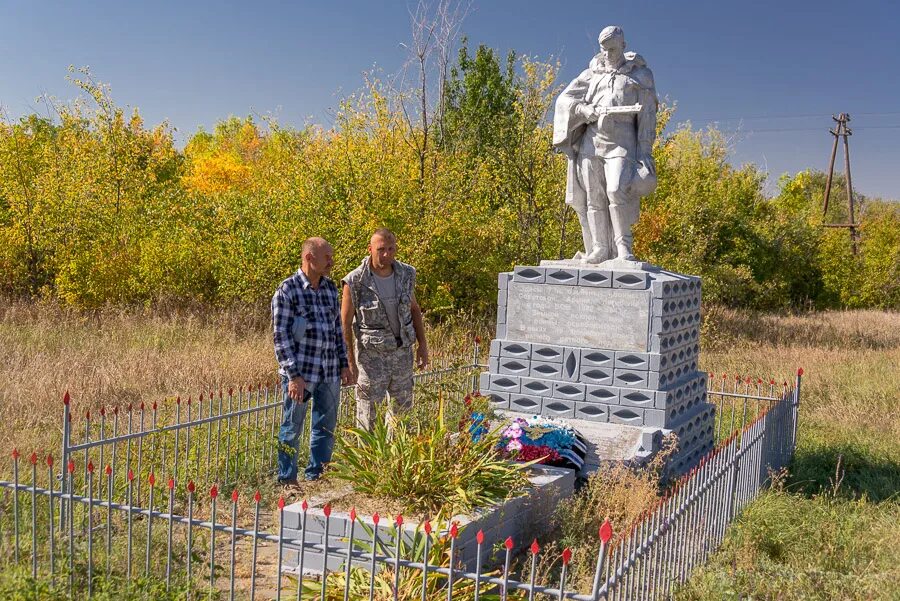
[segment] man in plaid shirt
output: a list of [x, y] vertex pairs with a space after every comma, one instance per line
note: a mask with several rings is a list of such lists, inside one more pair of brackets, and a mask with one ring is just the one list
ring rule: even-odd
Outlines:
[[297, 485], [299, 440], [307, 410], [308, 401], [313, 400], [309, 461], [305, 471], [305, 480], [315, 480], [319, 478], [326, 463], [331, 461], [341, 384], [351, 384], [351, 377], [341, 325], [337, 289], [333, 281], [327, 277], [333, 265], [333, 249], [323, 238], [310, 238], [303, 243], [301, 269], [282, 282], [273, 296], [272, 305], [274, 347], [282, 382], [284, 407], [282, 424], [279, 432], [278, 481], [285, 485]]

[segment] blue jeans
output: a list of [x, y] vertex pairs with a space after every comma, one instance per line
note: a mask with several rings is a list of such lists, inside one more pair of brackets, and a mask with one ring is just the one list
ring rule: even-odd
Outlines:
[[[297, 403], [288, 396], [289, 378], [282, 376], [283, 412], [283, 420], [279, 431], [278, 472], [280, 479], [296, 479], [298, 472], [298, 462], [299, 440], [303, 427], [308, 405], [312, 403], [312, 415], [309, 462], [305, 470], [305, 479], [314, 481], [321, 475], [325, 464], [331, 460], [333, 447], [340, 393], [340, 382], [307, 383], [306, 387], [313, 397], [309, 402]], [[293, 448], [293, 453], [289, 451], [284, 447]]]

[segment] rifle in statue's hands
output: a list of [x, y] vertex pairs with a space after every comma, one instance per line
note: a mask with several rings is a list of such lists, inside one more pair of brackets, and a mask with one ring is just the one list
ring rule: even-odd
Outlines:
[[582, 114], [589, 123], [601, 120], [605, 115], [620, 114], [631, 114], [636, 115], [644, 108], [640, 103], [632, 105], [612, 106], [598, 106], [585, 104], [580, 107]]

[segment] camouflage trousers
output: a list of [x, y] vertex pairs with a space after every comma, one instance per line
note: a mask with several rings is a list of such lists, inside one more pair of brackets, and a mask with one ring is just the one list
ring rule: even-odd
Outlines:
[[390, 412], [403, 412], [411, 408], [413, 397], [413, 350], [411, 346], [387, 351], [376, 351], [358, 348], [357, 359], [359, 374], [356, 390], [357, 409], [356, 416], [359, 427], [371, 430], [375, 420], [377, 404], [383, 402], [386, 392], [390, 395]]

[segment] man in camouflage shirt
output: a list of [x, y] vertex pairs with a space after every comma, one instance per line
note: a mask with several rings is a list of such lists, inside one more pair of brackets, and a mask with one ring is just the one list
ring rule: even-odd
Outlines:
[[346, 342], [351, 375], [357, 379], [357, 421], [361, 427], [371, 430], [374, 421], [376, 404], [382, 401], [386, 392], [390, 394], [393, 409], [404, 411], [412, 405], [413, 347], [417, 343], [416, 362], [421, 369], [428, 365], [428, 353], [421, 310], [414, 295], [416, 271], [413, 267], [395, 259], [397, 249], [396, 236], [388, 229], [382, 228], [375, 231], [368, 246], [369, 256], [364, 259], [362, 264], [344, 278], [341, 310], [342, 328]]

